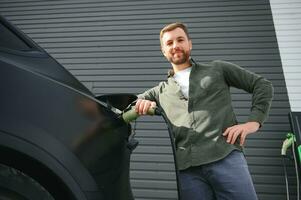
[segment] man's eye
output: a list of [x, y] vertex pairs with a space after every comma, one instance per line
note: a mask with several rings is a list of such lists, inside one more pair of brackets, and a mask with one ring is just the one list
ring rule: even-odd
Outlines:
[[170, 43], [167, 43], [167, 47], [168, 46], [172, 45], [171, 41]]

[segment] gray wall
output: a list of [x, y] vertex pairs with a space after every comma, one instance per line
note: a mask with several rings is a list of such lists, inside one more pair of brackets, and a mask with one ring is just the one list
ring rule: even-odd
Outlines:
[[[286, 88], [277, 44], [269, 1], [265, 0], [205, 0], [201, 1], [193, 0], [183, 2], [182, 0], [108, 1], [87, 0], [59, 1], [13, 0], [2, 0], [0, 4], [0, 13], [5, 16], [45, 49], [65, 67], [96, 94], [119, 93], [139, 93], [155, 85], [166, 78], [166, 72], [170, 66], [161, 55], [158, 37], [160, 30], [165, 24], [176, 21], [182, 21], [188, 25], [193, 41], [193, 57], [195, 61], [206, 62], [215, 59], [221, 59], [233, 62], [262, 75], [272, 81], [275, 87], [275, 96], [269, 119], [259, 133], [249, 136], [245, 151], [257, 192], [260, 200], [285, 200], [285, 185], [280, 154], [280, 148], [285, 135], [290, 129], [287, 114], [290, 110]], [[137, 138], [141, 143], [132, 156], [131, 169], [131, 181], [136, 200], [175, 199], [177, 198], [173, 159], [166, 126], [160, 117], [143, 117], [137, 121]], [[250, 95], [233, 88], [233, 103], [240, 122], [244, 122], [248, 116], [250, 105]], [[292, 165], [289, 161], [289, 181], [295, 185]]]

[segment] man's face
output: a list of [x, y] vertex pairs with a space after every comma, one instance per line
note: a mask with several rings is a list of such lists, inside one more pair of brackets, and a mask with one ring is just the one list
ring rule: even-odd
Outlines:
[[162, 52], [167, 59], [168, 60], [172, 63], [178, 65], [183, 64], [189, 61], [190, 54], [192, 46], [191, 40], [188, 40], [188, 39], [184, 31], [180, 28], [177, 28], [171, 31], [167, 32], [166, 31], [163, 35], [161, 43], [161, 48]]

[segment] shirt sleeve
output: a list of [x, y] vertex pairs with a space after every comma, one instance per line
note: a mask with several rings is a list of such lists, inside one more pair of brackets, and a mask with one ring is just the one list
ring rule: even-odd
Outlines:
[[147, 90], [143, 93], [137, 95], [138, 99], [144, 99], [152, 101], [156, 101], [157, 105], [159, 101], [159, 94], [161, 82], [159, 85]]
[[235, 64], [229, 62], [221, 61], [215, 61], [221, 68], [225, 80], [228, 85], [235, 87], [239, 89], [242, 89], [249, 93], [252, 93], [252, 102], [251, 111], [249, 116], [248, 121], [254, 121], [259, 122], [261, 127], [264, 122], [267, 119], [273, 97], [274, 91], [273, 87], [270, 81], [259, 75], [242, 68]]

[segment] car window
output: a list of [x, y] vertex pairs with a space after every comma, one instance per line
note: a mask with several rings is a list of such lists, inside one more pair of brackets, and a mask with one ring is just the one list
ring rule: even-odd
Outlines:
[[4, 25], [5, 24], [0, 23], [0, 47], [2, 47], [15, 50], [22, 51], [26, 51], [31, 50], [31, 47], [28, 45], [19, 37], [12, 31]]

